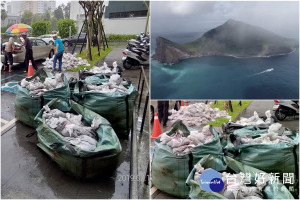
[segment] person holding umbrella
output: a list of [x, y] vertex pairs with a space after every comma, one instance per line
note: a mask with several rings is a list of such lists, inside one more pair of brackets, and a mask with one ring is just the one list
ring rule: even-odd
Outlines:
[[59, 61], [59, 70], [57, 71], [61, 72], [62, 62], [62, 60], [64, 49], [63, 43], [61, 39], [57, 37], [57, 35], [55, 34], [52, 36], [55, 42], [55, 47], [54, 51], [55, 55], [53, 61], [53, 71], [56, 71], [56, 65], [58, 59]]
[[30, 40], [27, 38], [27, 34], [28, 33], [24, 32], [22, 33], [21, 34], [22, 38], [24, 39], [24, 43], [22, 43], [23, 47], [24, 45], [26, 50], [25, 57], [25, 61], [26, 71], [24, 72], [27, 72], [29, 63], [29, 60], [31, 60], [32, 64], [34, 69], [36, 70], [38, 69], [33, 57], [32, 45]]

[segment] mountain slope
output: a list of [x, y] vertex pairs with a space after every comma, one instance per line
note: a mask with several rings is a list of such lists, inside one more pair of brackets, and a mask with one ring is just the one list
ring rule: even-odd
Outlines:
[[[203, 34], [203, 36], [192, 42], [181, 45], [179, 45], [170, 41], [165, 42], [166, 39], [160, 38], [160, 44], [157, 46], [154, 58], [159, 60], [165, 63], [176, 62], [178, 61], [178, 55], [173, 55], [173, 51], [171, 49], [174, 47], [185, 53], [183, 58], [199, 56], [218, 55], [226, 56], [247, 57], [272, 56], [271, 55], [285, 54], [293, 51], [298, 45], [297, 41], [290, 39], [278, 36], [275, 34], [262, 28], [254, 26], [241, 22], [233, 20], [228, 20], [227, 22]], [[173, 57], [177, 59], [172, 60]], [[164, 55], [163, 57], [159, 55]]]

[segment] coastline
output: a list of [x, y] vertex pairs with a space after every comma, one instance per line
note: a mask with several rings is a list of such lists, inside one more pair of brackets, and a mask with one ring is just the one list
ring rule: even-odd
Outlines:
[[291, 52], [279, 54], [264, 56], [242, 56], [244, 57], [232, 55], [231, 54], [225, 55], [226, 54], [222, 55], [192, 55], [189, 57], [182, 59], [181, 59], [178, 61], [174, 63], [166, 63], [159, 61], [161, 60], [155, 59], [153, 57], [155, 54], [151, 57], [152, 59], [156, 60], [165, 65], [169, 65], [170, 66], [174, 65], [174, 64], [187, 59], [192, 58], [198, 58], [212, 56], [218, 56], [231, 57], [239, 59], [257, 58], [268, 58], [272, 57], [288, 55], [294, 53], [298, 49], [300, 48], [293, 48], [295, 49], [291, 51]]

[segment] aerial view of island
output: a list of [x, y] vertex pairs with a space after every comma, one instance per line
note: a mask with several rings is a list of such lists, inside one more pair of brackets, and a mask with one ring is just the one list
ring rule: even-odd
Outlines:
[[[151, 76], [151, 99], [224, 99], [228, 98], [245, 99], [299, 99], [299, 93], [299, 7], [298, 2], [153, 2], [152, 6], [155, 13], [152, 13]], [[165, 9], [171, 11], [166, 13]]]

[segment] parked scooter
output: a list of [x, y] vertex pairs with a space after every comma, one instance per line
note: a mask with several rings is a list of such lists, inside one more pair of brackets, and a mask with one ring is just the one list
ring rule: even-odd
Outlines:
[[274, 104], [273, 109], [275, 112], [275, 116], [278, 120], [282, 121], [288, 116], [294, 116], [299, 115], [299, 101], [289, 100], [274, 100], [275, 106]]
[[122, 57], [123, 67], [126, 69], [130, 69], [134, 66], [138, 66], [142, 65], [146, 66], [149, 65], [149, 51], [144, 52], [140, 50], [136, 49], [132, 49], [130, 50], [127, 49], [123, 50], [123, 59]]
[[122, 59], [123, 63], [123, 67], [126, 69], [130, 69], [134, 66], [138, 66], [142, 65], [146, 66], [149, 65], [149, 45], [150, 47], [149, 40], [149, 36], [142, 33], [141, 34], [139, 37], [139, 39], [133, 39], [128, 41], [127, 49], [123, 50], [123, 57]]

